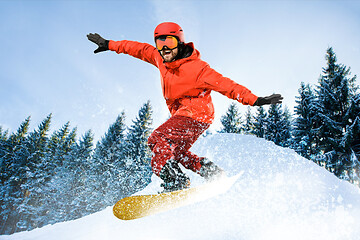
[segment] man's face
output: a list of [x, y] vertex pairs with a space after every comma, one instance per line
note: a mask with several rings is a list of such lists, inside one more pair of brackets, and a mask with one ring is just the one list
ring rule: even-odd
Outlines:
[[176, 48], [172, 49], [172, 50], [165, 46], [160, 52], [165, 62], [172, 62], [174, 60], [178, 53], [178, 48]]
[[179, 44], [178, 40], [175, 36], [167, 35], [162, 35], [164, 36], [157, 37], [155, 41], [156, 47], [159, 51], [163, 58], [165, 62], [170, 62], [174, 60], [177, 55], [179, 50], [178, 49]]

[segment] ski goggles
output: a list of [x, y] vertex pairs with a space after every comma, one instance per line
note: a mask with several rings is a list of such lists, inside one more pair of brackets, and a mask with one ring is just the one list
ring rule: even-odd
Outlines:
[[178, 48], [178, 41], [176, 37], [172, 36], [161, 36], [157, 38], [156, 37], [155, 44], [156, 42], [156, 47], [159, 51], [163, 50], [163, 49], [165, 46], [171, 50], [176, 48], [177, 46]]

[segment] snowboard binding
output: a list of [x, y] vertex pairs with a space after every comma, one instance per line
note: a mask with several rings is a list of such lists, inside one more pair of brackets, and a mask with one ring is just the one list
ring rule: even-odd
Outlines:
[[164, 166], [161, 170], [160, 173], [159, 177], [164, 181], [160, 186], [164, 188], [163, 192], [170, 192], [185, 189], [190, 187], [190, 178], [184, 173], [182, 171], [178, 164], [172, 159], [170, 159]]
[[208, 181], [212, 181], [220, 178], [223, 176], [225, 176], [225, 171], [207, 158], [202, 158], [200, 161], [200, 162], [202, 166], [199, 172], [200, 176], [205, 178], [207, 182]]

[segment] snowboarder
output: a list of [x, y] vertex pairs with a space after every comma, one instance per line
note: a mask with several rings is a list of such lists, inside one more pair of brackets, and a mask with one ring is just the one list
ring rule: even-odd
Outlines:
[[179, 163], [208, 180], [215, 178], [223, 174], [223, 170], [209, 159], [196, 155], [188, 150], [203, 132], [208, 129], [214, 118], [214, 108], [210, 94], [212, 90], [216, 91], [245, 105], [257, 106], [281, 103], [282, 98], [280, 94], [275, 94], [265, 97], [258, 97], [245, 87], [236, 83], [230, 79], [223, 76], [214, 70], [204, 61], [200, 60], [200, 54], [192, 42], [185, 43], [184, 32], [178, 24], [171, 22], [163, 22], [156, 27], [154, 33], [155, 47], [149, 44], [125, 40], [120, 41], [106, 40], [96, 33], [87, 35], [88, 39], [98, 45], [94, 53], [110, 50], [120, 53], [125, 53], [154, 65], [160, 70], [162, 91], [172, 117], [152, 132], [148, 140], [148, 144], [153, 154], [151, 164], [153, 172], [163, 180], [164, 191], [173, 191], [190, 187], [190, 178], [181, 170]]

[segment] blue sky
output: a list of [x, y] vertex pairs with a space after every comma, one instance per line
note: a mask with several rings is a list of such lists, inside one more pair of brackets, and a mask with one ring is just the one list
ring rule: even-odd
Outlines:
[[[121, 111], [125, 111], [128, 126], [136, 116], [139, 109], [147, 100], [151, 100], [154, 110], [154, 128], [166, 120], [169, 115], [161, 92], [159, 74], [156, 68], [151, 65], [126, 55], [119, 55], [113, 52], [94, 54], [95, 45], [87, 40], [86, 34], [97, 32], [107, 39], [118, 40], [125, 39], [153, 43], [153, 29], [162, 21], [175, 21], [183, 27], [187, 41], [193, 41], [204, 59], [217, 71], [250, 89], [259, 96], [266, 96], [275, 92], [285, 95], [284, 103], [292, 111], [300, 82], [315, 84], [325, 64], [325, 54], [328, 47], [333, 47], [340, 63], [350, 67], [353, 75], [360, 75], [360, 3], [356, 1], [219, 1], [212, 0], [186, 1], [84, 1], [8, 1], [0, 0], [0, 43], [2, 47], [0, 58], [0, 126], [14, 132], [23, 120], [31, 114], [33, 129], [49, 114], [53, 113], [52, 130], [56, 130], [69, 120], [72, 127], [77, 127], [79, 136], [90, 128], [95, 134], [95, 138], [99, 139], [113, 122]], [[228, 106], [232, 101], [217, 93], [212, 93], [217, 117], [211, 129], [218, 129], [220, 125], [220, 118], [226, 111]], [[239, 104], [243, 114], [247, 109]]]

